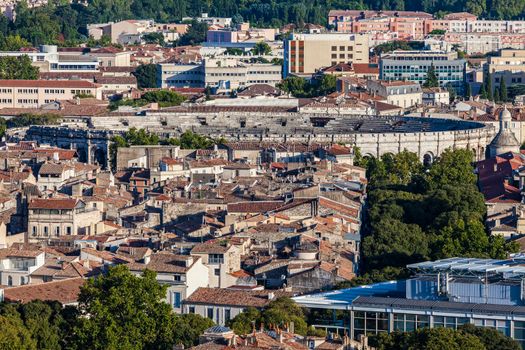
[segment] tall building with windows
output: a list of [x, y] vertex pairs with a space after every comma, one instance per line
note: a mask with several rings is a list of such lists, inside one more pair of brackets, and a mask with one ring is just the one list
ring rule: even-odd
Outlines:
[[348, 334], [355, 340], [361, 334], [377, 334], [382, 332], [409, 331], [427, 327], [434, 328], [439, 327], [456, 328], [464, 324], [470, 323], [477, 326], [494, 328], [502, 333], [515, 339], [525, 348], [525, 261], [525, 257], [517, 257], [513, 259], [501, 260], [466, 258], [453, 258], [407, 265], [415, 274], [408, 280], [386, 282], [365, 286], [317, 294], [300, 296], [293, 299], [300, 305], [312, 309], [333, 310], [331, 314], [327, 312], [318, 313], [319, 317], [314, 324], [316, 328], [324, 328], [340, 334]]
[[441, 87], [453, 87], [457, 93], [462, 93], [464, 88], [467, 62], [463, 59], [459, 59], [456, 52], [429, 51], [421, 50], [419, 51], [396, 51], [381, 56], [379, 66], [381, 80], [403, 80], [415, 82], [423, 84], [427, 77], [428, 70], [433, 65]]
[[364, 34], [351, 34], [332, 33], [328, 34], [291, 34], [289, 38], [284, 41], [284, 61], [283, 74], [285, 77], [291, 74], [303, 75], [310, 75], [322, 68], [330, 67], [339, 63], [369, 63], [369, 52], [368, 35]]
[[500, 51], [498, 56], [489, 56], [485, 69], [484, 73], [489, 74], [492, 81], [492, 86], [499, 86], [503, 80], [507, 87], [512, 85], [525, 83], [525, 50], [507, 49], [500, 50]]

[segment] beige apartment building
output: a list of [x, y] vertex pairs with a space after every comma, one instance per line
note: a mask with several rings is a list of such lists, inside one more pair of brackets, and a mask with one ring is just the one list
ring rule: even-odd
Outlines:
[[488, 61], [485, 67], [485, 73], [490, 73], [493, 86], [499, 86], [502, 80], [504, 80], [507, 87], [511, 85], [525, 83], [525, 50], [508, 49], [504, 49], [499, 51], [499, 56], [488, 57]]
[[59, 237], [67, 235], [91, 235], [95, 234], [95, 228], [96, 224], [102, 221], [102, 212], [93, 206], [89, 206], [81, 200], [73, 198], [40, 198], [31, 200], [28, 206], [28, 238], [29, 242], [36, 242], [54, 237]]
[[312, 74], [321, 68], [328, 67], [341, 63], [369, 63], [369, 39], [367, 34], [353, 34], [331, 33], [329, 34], [291, 34], [284, 44], [284, 75], [295, 74], [303, 74], [307, 75]]
[[81, 80], [0, 80], [0, 108], [38, 108], [53, 101], [60, 100], [71, 100], [77, 95], [92, 95], [98, 99], [102, 98], [102, 90], [100, 85]]

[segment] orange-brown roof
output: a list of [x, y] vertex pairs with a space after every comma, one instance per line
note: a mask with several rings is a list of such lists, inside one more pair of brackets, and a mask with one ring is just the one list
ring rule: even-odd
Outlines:
[[13, 302], [19, 302], [26, 303], [35, 300], [41, 300], [58, 301], [64, 304], [69, 304], [77, 302], [80, 289], [84, 283], [84, 278], [73, 278], [63, 280], [37, 284], [32, 284], [4, 289], [4, 296], [5, 300]]

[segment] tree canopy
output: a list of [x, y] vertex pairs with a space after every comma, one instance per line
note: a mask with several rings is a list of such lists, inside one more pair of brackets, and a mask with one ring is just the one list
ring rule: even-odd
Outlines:
[[386, 274], [389, 279], [396, 278], [395, 273], [403, 274], [403, 267], [410, 263], [431, 259], [438, 259], [456, 256], [493, 258], [505, 258], [508, 253], [516, 250], [515, 244], [507, 244], [501, 236], [489, 236], [485, 230], [484, 221], [486, 210], [483, 197], [476, 186], [476, 180], [471, 163], [473, 156], [468, 149], [446, 150], [430, 165], [423, 165], [415, 154], [407, 151], [394, 155], [386, 154], [378, 159], [359, 158], [359, 162], [366, 166], [369, 179], [368, 206], [368, 228], [362, 244], [362, 256], [365, 269], [368, 273], [359, 279], [366, 283], [385, 279]]
[[0, 79], [15, 79], [34, 80], [38, 79], [39, 69], [33, 66], [31, 60], [27, 55], [22, 55], [24, 56], [18, 57], [4, 56], [0, 57]]
[[[516, 0], [450, 0], [446, 1], [424, 0], [419, 1], [407, 0], [353, 0], [349, 1], [335, 0], [307, 0], [299, 2], [288, 0], [273, 1], [257, 0], [252, 1], [230, 0], [211, 1], [201, 0], [134, 0], [130, 1], [118, 0], [90, 0], [87, 7], [79, 3], [60, 1], [50, 1], [47, 5], [29, 8], [25, 1], [18, 2], [16, 9], [16, 19], [11, 25], [6, 17], [0, 18], [0, 32], [3, 36], [18, 35], [33, 45], [50, 44], [70, 45], [88, 39], [86, 25], [92, 23], [101, 23], [126, 19], [153, 19], [157, 22], [164, 23], [178, 21], [187, 16], [196, 17], [205, 12], [211, 16], [232, 17], [236, 25], [240, 21], [248, 21], [254, 26], [264, 26], [279, 27], [291, 22], [301, 28], [307, 23], [327, 24], [328, 11], [332, 9], [385, 10], [400, 10], [423, 11], [440, 15], [452, 12], [469, 11], [483, 18], [496, 19], [520, 19], [525, 11], [525, 2]], [[180, 39], [180, 45], [196, 45], [205, 39], [205, 23], [199, 23]]]
[[517, 342], [494, 329], [478, 327], [468, 324], [456, 330], [448, 328], [424, 328], [411, 332], [402, 333], [400, 332], [395, 332], [388, 334], [382, 333], [372, 338], [370, 342], [380, 350], [407, 350], [411, 349], [428, 350], [519, 350], [520, 346]]
[[287, 77], [277, 84], [278, 88], [287, 93], [289, 93], [295, 97], [314, 97], [328, 95], [336, 90], [336, 79], [335, 75], [325, 74], [321, 77], [309, 82], [304, 78], [293, 76]]
[[239, 335], [247, 334], [251, 331], [253, 326], [258, 327], [264, 325], [267, 327], [278, 327], [283, 329], [292, 322], [294, 323], [294, 331], [299, 334], [306, 335], [308, 331], [305, 315], [301, 307], [296, 304], [292, 299], [286, 297], [282, 297], [274, 300], [265, 308], [261, 311], [254, 308], [249, 308], [229, 321], [229, 326]]

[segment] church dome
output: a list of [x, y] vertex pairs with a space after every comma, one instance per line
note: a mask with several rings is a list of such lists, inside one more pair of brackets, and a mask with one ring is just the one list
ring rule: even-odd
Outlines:
[[505, 121], [512, 121], [512, 119], [511, 112], [508, 110], [506, 105], [505, 105], [503, 110], [500, 113], [500, 120]]
[[497, 155], [509, 152], [519, 152], [520, 144], [515, 135], [510, 128], [512, 117], [510, 112], [505, 105], [505, 107], [500, 113], [500, 130], [489, 145], [490, 157], [494, 157]]

